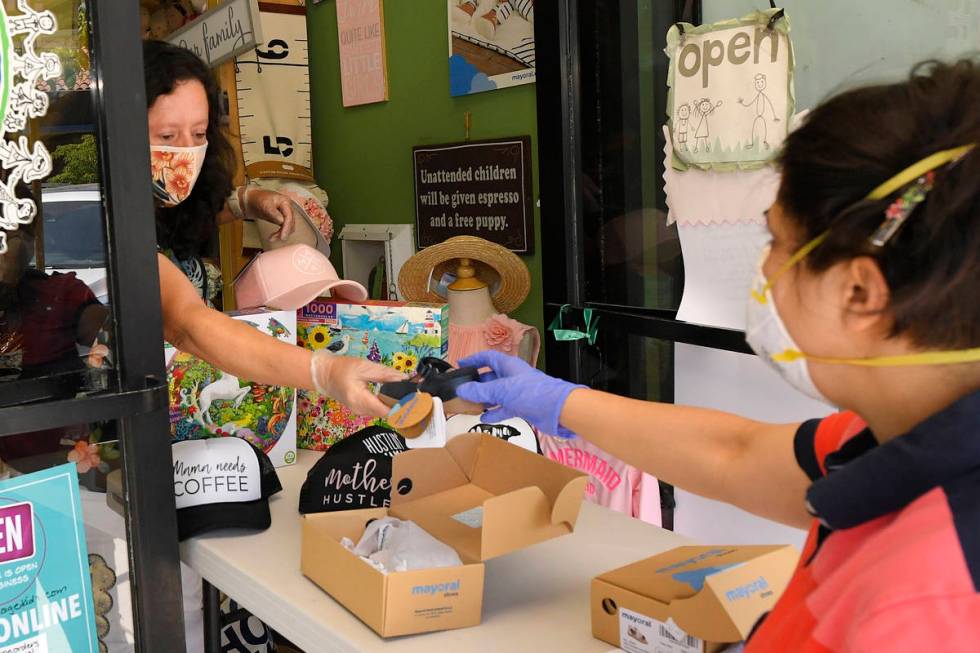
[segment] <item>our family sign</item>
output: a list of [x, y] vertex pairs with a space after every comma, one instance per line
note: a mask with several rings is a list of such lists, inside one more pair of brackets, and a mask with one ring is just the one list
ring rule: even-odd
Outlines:
[[674, 145], [674, 167], [682, 170], [690, 166], [706, 169], [758, 168], [769, 162], [784, 139], [794, 110], [792, 45], [789, 36], [789, 22], [782, 9], [756, 12], [742, 18], [697, 27], [684, 23], [675, 24], [667, 33], [667, 53], [670, 59], [668, 78], [670, 127]]

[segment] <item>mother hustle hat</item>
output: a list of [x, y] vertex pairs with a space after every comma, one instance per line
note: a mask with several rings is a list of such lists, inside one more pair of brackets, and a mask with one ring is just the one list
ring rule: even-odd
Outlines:
[[311, 513], [385, 507], [389, 505], [391, 488], [392, 458], [399, 453], [407, 450], [405, 439], [392, 429], [375, 426], [370, 426], [333, 445], [310, 470], [300, 492], [299, 512], [304, 514]]
[[172, 445], [174, 489], [178, 521], [178, 537], [180, 541], [209, 531], [226, 528], [267, 529], [271, 523], [268, 498], [282, 489], [274, 467], [267, 456], [244, 440], [233, 437], [181, 441]]
[[314, 248], [304, 244], [296, 244], [261, 253], [248, 264], [235, 281], [236, 300], [240, 309], [267, 307], [282, 310], [297, 310], [328, 290], [332, 296], [356, 302], [367, 300], [368, 293], [360, 283], [341, 279], [327, 257]]
[[530, 274], [526, 266], [516, 254], [497, 244], [475, 236], [456, 236], [438, 244], [430, 246], [414, 255], [403, 264], [398, 277], [399, 290], [407, 301], [420, 302], [443, 303], [446, 297], [439, 294], [433, 289], [445, 272], [455, 273], [460, 259], [469, 259], [476, 272], [476, 276], [490, 288], [492, 302], [500, 313], [510, 313], [524, 302], [530, 290]]

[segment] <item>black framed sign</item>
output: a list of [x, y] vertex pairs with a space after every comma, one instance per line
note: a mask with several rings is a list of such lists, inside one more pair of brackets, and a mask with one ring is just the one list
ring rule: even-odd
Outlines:
[[519, 254], [533, 254], [533, 217], [530, 136], [413, 147], [414, 162], [417, 244], [419, 249], [439, 243], [453, 236], [472, 235], [497, 243]]

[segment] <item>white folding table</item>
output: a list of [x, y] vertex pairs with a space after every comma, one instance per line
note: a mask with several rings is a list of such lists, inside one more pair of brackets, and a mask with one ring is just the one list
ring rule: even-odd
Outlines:
[[[574, 533], [486, 562], [483, 622], [477, 627], [383, 640], [300, 572], [301, 517], [297, 510], [299, 492], [307, 472], [321, 454], [301, 450], [297, 464], [278, 470], [284, 490], [271, 499], [272, 527], [265, 532], [248, 534], [228, 531], [199, 536], [182, 544], [182, 559], [212, 586], [220, 589], [246, 609], [308, 653], [474, 653], [525, 652], [598, 653], [610, 650], [609, 645], [591, 637], [589, 598], [591, 579], [600, 573], [692, 541], [674, 533], [589, 503], [584, 503]], [[210, 621], [217, 627], [213, 611]]]

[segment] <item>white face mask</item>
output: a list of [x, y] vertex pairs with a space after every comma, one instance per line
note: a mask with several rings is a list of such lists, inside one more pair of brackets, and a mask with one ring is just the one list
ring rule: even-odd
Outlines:
[[809, 372], [806, 360], [802, 357], [791, 360], [783, 360], [777, 361], [775, 357], [787, 351], [800, 351], [778, 313], [773, 296], [762, 269], [763, 263], [768, 256], [771, 247], [767, 246], [760, 259], [756, 278], [753, 284], [753, 292], [748, 302], [746, 329], [746, 340], [754, 352], [792, 386], [811, 398], [833, 405], [816, 387]]
[[173, 207], [185, 200], [191, 193], [203, 166], [208, 144], [194, 147], [182, 147], [151, 145], [151, 169], [154, 198], [166, 207]]

